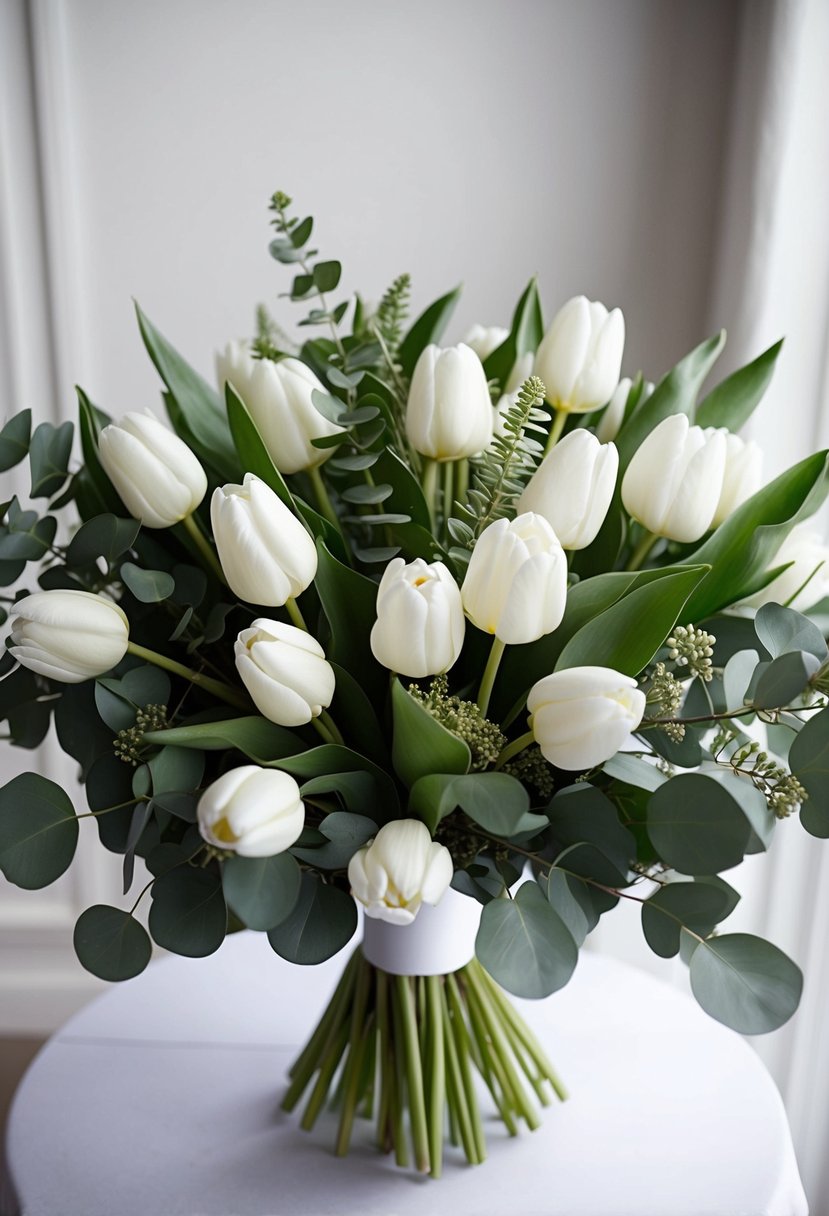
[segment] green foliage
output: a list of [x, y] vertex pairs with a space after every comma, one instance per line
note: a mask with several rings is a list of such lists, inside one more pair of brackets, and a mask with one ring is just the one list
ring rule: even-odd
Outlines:
[[410, 790], [409, 809], [414, 816], [423, 820], [434, 834], [439, 822], [457, 808], [461, 808], [471, 820], [487, 832], [503, 838], [517, 837], [527, 833], [537, 833], [548, 825], [547, 817], [529, 812], [529, 796], [523, 784], [501, 771], [460, 775], [430, 772], [418, 778]]
[[396, 353], [403, 335], [403, 327], [409, 312], [411, 277], [407, 272], [396, 278], [384, 294], [373, 318], [373, 325], [392, 355]]
[[491, 976], [508, 991], [518, 996], [534, 999], [543, 998], [563, 987], [570, 979], [578, 959], [578, 948], [565, 923], [534, 883], [524, 883], [512, 898], [493, 899], [484, 907], [476, 943], [476, 955]]
[[56, 427], [49, 423], [44, 422], [37, 427], [32, 435], [29, 450], [29, 459], [31, 474], [31, 498], [51, 497], [59, 491], [68, 477], [68, 468], [74, 432], [74, 423], [66, 422]]
[[267, 931], [282, 923], [292, 912], [299, 896], [301, 872], [296, 860], [286, 852], [272, 857], [255, 858], [232, 856], [222, 863], [222, 887], [227, 904], [247, 927], [256, 930]]
[[183, 864], [156, 878], [152, 888], [152, 901], [149, 917], [149, 930], [156, 943], [174, 953], [189, 957], [203, 957], [215, 952], [224, 940], [227, 924], [227, 911], [222, 889], [222, 882], [217, 868], [201, 869]]
[[393, 717], [392, 759], [395, 771], [404, 783], [411, 788], [422, 777], [433, 773], [460, 774], [468, 772], [471, 760], [470, 750], [467, 744], [440, 724], [424, 705], [409, 694], [398, 679], [394, 679], [391, 694]]
[[702, 427], [726, 427], [733, 432], [739, 431], [748, 420], [764, 395], [775, 369], [776, 361], [783, 344], [781, 339], [753, 361], [731, 374], [712, 390], [697, 407], [695, 422]]
[[746, 934], [732, 934], [713, 938], [698, 945], [691, 956], [690, 977], [692, 992], [704, 1010], [718, 1021], [743, 1034], [769, 1033], [783, 1025], [796, 1010], [801, 996], [803, 979], [800, 969], [778, 948], [760, 938]]
[[5, 472], [23, 460], [28, 455], [31, 432], [31, 410], [25, 409], [14, 415], [0, 431], [0, 472]]
[[544, 326], [536, 279], [532, 278], [520, 299], [513, 315], [510, 331], [504, 342], [491, 353], [484, 362], [484, 369], [488, 380], [497, 380], [501, 388], [505, 385], [516, 362], [524, 355], [535, 352], [543, 336]]
[[415, 321], [401, 342], [397, 355], [404, 376], [410, 379], [420, 355], [427, 346], [439, 342], [455, 308], [461, 292], [460, 285], [430, 305]]
[[287, 961], [302, 965], [316, 965], [338, 953], [350, 940], [357, 928], [357, 912], [354, 900], [346, 891], [326, 883], [309, 872], [305, 872], [302, 877], [298, 901], [290, 915], [268, 933], [268, 941], [275, 952]]
[[82, 965], [95, 976], [108, 981], [120, 981], [133, 978], [144, 970], [151, 957], [152, 943], [145, 929], [132, 915], [115, 907], [100, 904], [91, 906], [82, 913], [75, 926], [73, 941], [76, 954]]
[[677, 882], [661, 885], [653, 895], [642, 904], [642, 929], [648, 944], [655, 953], [665, 958], [672, 958], [679, 952], [681, 934], [684, 928], [705, 938], [733, 910], [740, 897], [727, 883], [701, 880], [694, 882]]
[[72, 803], [66, 793], [55, 783], [35, 773], [23, 773], [14, 778], [0, 789], [0, 867], [7, 880], [25, 889], [39, 889], [52, 883], [66, 871], [74, 856], [78, 838], [78, 823]]

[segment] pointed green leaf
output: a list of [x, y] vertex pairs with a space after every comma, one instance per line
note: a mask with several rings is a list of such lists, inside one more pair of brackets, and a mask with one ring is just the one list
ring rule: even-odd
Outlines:
[[517, 360], [522, 356], [536, 351], [544, 333], [542, 311], [535, 277], [533, 277], [521, 297], [514, 312], [509, 334], [502, 344], [493, 351], [484, 362], [484, 369], [488, 380], [496, 379], [503, 388]]
[[409, 788], [422, 776], [432, 773], [467, 773], [472, 758], [468, 745], [438, 722], [423, 705], [414, 699], [398, 679], [392, 683], [393, 735], [392, 759], [395, 771]]
[[398, 357], [404, 376], [410, 378], [421, 352], [430, 344], [439, 342], [457, 303], [461, 290], [460, 286], [436, 301], [419, 316], [403, 339], [398, 351]]
[[700, 404], [696, 412], [696, 423], [703, 427], [725, 427], [734, 432], [738, 431], [749, 419], [762, 398], [773, 375], [777, 358], [784, 343], [781, 339], [749, 364], [735, 371], [712, 390]]

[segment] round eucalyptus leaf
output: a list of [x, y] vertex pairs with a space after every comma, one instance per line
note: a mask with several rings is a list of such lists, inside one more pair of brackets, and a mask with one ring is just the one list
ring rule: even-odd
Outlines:
[[150, 933], [157, 944], [175, 953], [189, 957], [203, 957], [216, 951], [224, 940], [227, 924], [227, 911], [220, 877], [214, 868], [205, 870], [183, 864], [161, 875], [153, 884], [149, 924]]
[[109, 981], [120, 981], [132, 978], [144, 971], [152, 953], [152, 944], [149, 936], [141, 924], [126, 911], [108, 905], [94, 905], [83, 912], [76, 924], [73, 937], [75, 951], [81, 964], [94, 975]]
[[[319, 848], [293, 848], [294, 854], [317, 868], [332, 870], [344, 869], [356, 851], [377, 833], [378, 825], [372, 820], [365, 816], [348, 812], [331, 812], [320, 824], [320, 832], [323, 837], [323, 842]], [[303, 795], [308, 791], [306, 786], [302, 790]]]
[[679, 952], [682, 928], [687, 928], [704, 937], [733, 909], [732, 890], [725, 882], [720, 886], [705, 882], [675, 882], [660, 887], [642, 906], [642, 929], [649, 946], [659, 957], [670, 958]]
[[299, 865], [291, 855], [284, 853], [272, 857], [254, 858], [233, 856], [222, 864], [222, 884], [227, 903], [245, 925], [253, 930], [268, 931], [283, 922], [295, 907], [300, 890], [301, 874]]
[[794, 701], [805, 691], [811, 678], [820, 666], [820, 661], [813, 655], [806, 651], [791, 651], [776, 658], [764, 669], [753, 691], [752, 704], [760, 708], [777, 708], [790, 705]]
[[102, 556], [110, 563], [132, 546], [141, 525], [135, 519], [122, 519], [108, 513], [94, 517], [83, 524], [71, 541], [66, 554], [66, 563], [70, 566], [87, 565]]
[[204, 753], [192, 749], [174, 746], [165, 746], [160, 749], [148, 764], [152, 777], [153, 794], [157, 795], [173, 792], [190, 792], [198, 787], [203, 774], [205, 761]]
[[775, 946], [761, 938], [747, 934], [734, 934], [712, 938], [698, 945], [691, 956], [690, 980], [693, 993], [702, 1008], [717, 1020], [743, 1034], [758, 1034], [770, 1032], [782, 1026], [797, 1009], [802, 991], [803, 977], [797, 965]]
[[789, 652], [800, 650], [808, 652], [823, 661], [829, 654], [829, 648], [818, 626], [808, 618], [789, 607], [785, 607], [775, 603], [761, 605], [755, 616], [754, 627], [758, 638], [774, 659]]
[[476, 942], [476, 955], [491, 976], [508, 991], [518, 996], [534, 999], [542, 998], [561, 988], [569, 981], [578, 960], [578, 949], [574, 939], [564, 922], [535, 883], [527, 882], [520, 887], [512, 899], [494, 899], [484, 906]]
[[800, 821], [804, 829], [815, 837], [822, 839], [829, 838], [829, 803], [811, 797], [802, 804], [800, 810]]
[[809, 720], [791, 743], [788, 760], [790, 769], [807, 791], [811, 798], [823, 804], [829, 797], [829, 709], [824, 709]]
[[129, 562], [124, 562], [121, 567], [120, 572], [122, 579], [135, 598], [144, 603], [154, 603], [164, 601], [171, 596], [175, 588], [175, 579], [168, 573], [156, 570], [147, 570]]
[[39, 889], [52, 883], [64, 873], [73, 859], [78, 839], [78, 823], [72, 802], [60, 786], [36, 773], [25, 773], [17, 776], [0, 789], [0, 869], [9, 881], [25, 889]]
[[325, 883], [306, 871], [302, 876], [299, 898], [291, 914], [280, 924], [268, 932], [268, 940], [275, 952], [287, 961], [303, 965], [315, 965], [331, 957], [344, 947], [352, 937], [357, 927], [357, 911], [355, 902], [351, 895], [337, 887]]
[[686, 773], [670, 779], [653, 794], [648, 802], [647, 821], [648, 835], [661, 858], [672, 868], [689, 875], [713, 875], [739, 864], [747, 850], [752, 829], [740, 805], [722, 783], [704, 774]]

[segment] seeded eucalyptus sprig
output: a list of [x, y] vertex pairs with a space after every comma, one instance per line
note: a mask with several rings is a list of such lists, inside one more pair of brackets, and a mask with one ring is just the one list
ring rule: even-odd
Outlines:
[[511, 514], [515, 503], [538, 465], [544, 446], [527, 432], [544, 433], [545, 413], [539, 408], [545, 399], [546, 389], [539, 377], [530, 376], [522, 384], [515, 401], [505, 413], [503, 419], [504, 435], [496, 437], [475, 468], [473, 483], [469, 491], [467, 504], [457, 504], [457, 516], [449, 520], [448, 529], [453, 539], [470, 551], [476, 540], [490, 523]]

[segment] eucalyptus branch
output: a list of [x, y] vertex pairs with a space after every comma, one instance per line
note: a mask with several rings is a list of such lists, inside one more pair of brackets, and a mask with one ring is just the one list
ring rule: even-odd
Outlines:
[[546, 416], [539, 407], [545, 399], [546, 389], [539, 377], [531, 376], [524, 381], [515, 401], [503, 418], [504, 435], [495, 438], [476, 467], [473, 486], [469, 491], [467, 504], [459, 505], [460, 529], [456, 522], [452, 530], [456, 538], [471, 548], [487, 526], [494, 521], [507, 515], [535, 469], [543, 449], [541, 444], [526, 432], [533, 431], [543, 434], [542, 422]]

